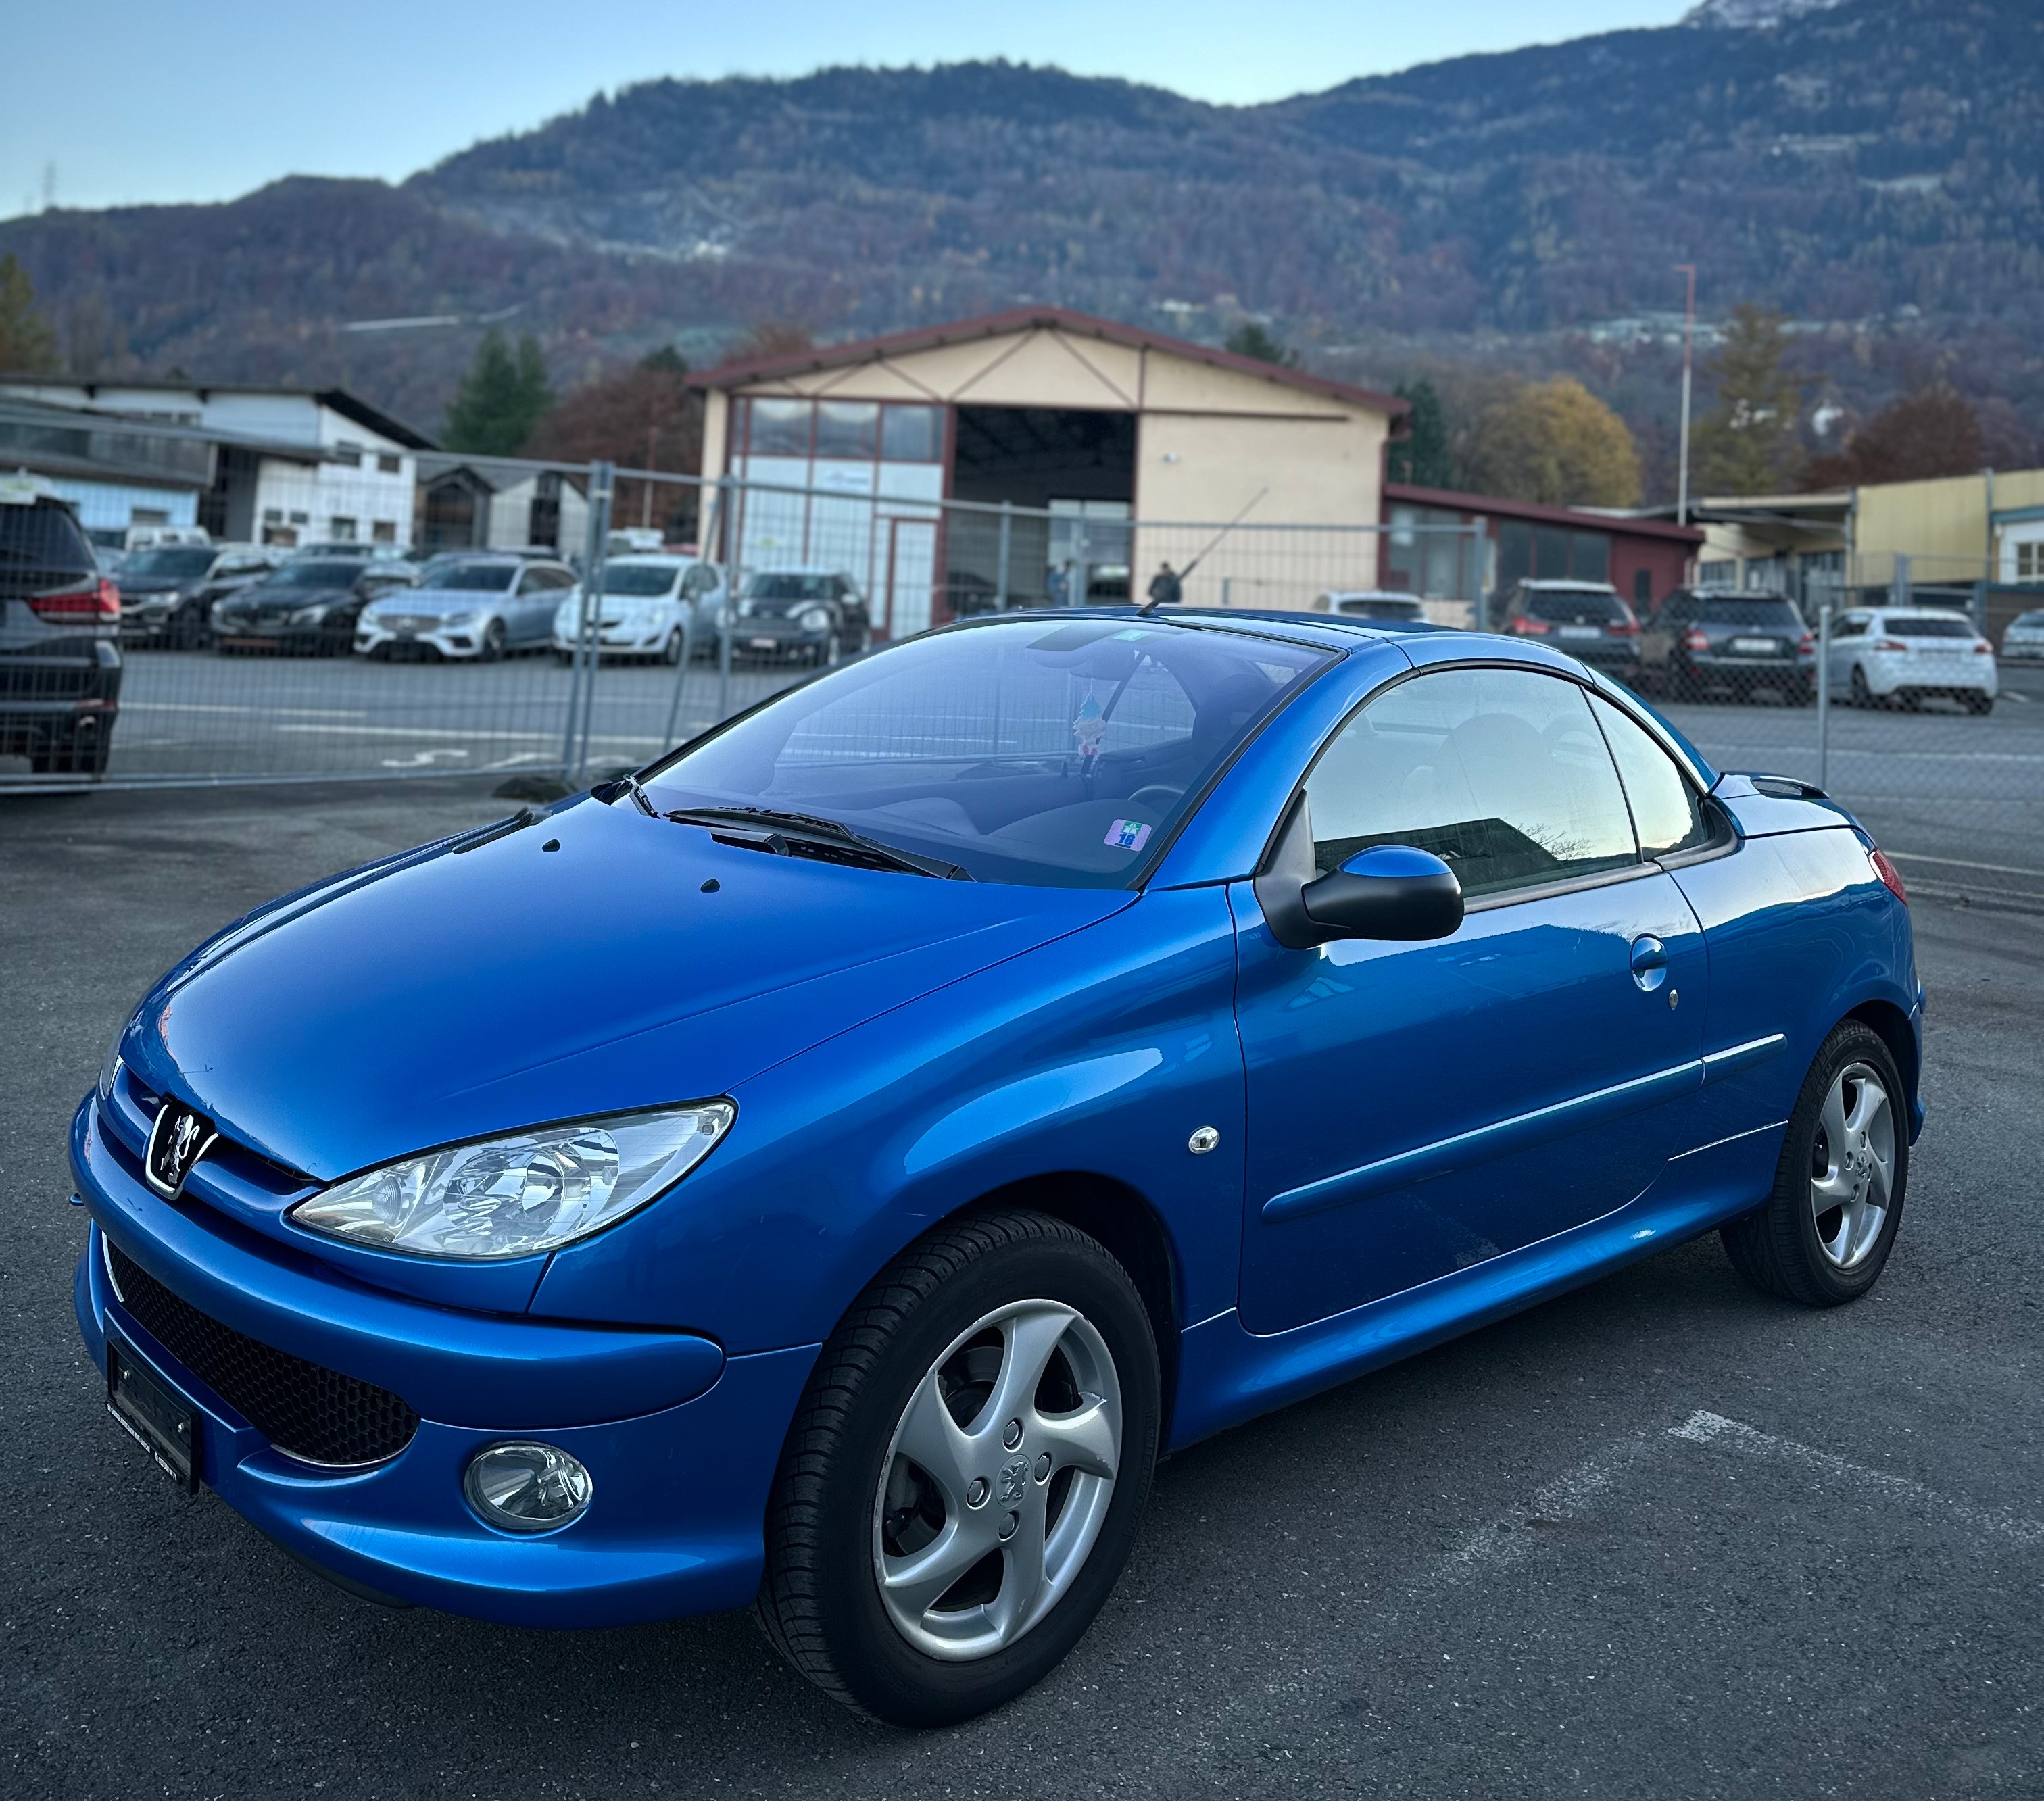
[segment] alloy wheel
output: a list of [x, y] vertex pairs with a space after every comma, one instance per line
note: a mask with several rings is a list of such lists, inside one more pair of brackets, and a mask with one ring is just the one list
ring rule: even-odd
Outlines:
[[1879, 1240], [1891, 1202], [1895, 1161], [1895, 1112], [1880, 1076], [1865, 1063], [1854, 1062], [1838, 1072], [1826, 1095], [1812, 1147], [1809, 1200], [1819, 1249], [1833, 1267], [1849, 1271], [1863, 1262]]
[[1012, 1302], [985, 1315], [952, 1342], [917, 1384], [893, 1434], [874, 1501], [871, 1559], [879, 1594], [891, 1622], [909, 1643], [931, 1657], [954, 1663], [979, 1660], [1007, 1648], [1040, 1622], [1070, 1588], [1097, 1540], [1111, 1501], [1122, 1454], [1123, 1402], [1112, 1358], [1100, 1332], [1073, 1307], [1046, 1299]]

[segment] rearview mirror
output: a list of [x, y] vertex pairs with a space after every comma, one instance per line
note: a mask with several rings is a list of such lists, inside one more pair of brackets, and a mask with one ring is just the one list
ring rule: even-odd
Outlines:
[[1339, 868], [1304, 885], [1301, 897], [1305, 913], [1316, 924], [1337, 928], [1347, 935], [1377, 940], [1419, 941], [1451, 936], [1462, 921], [1465, 904], [1458, 880], [1443, 859], [1423, 850], [1398, 845], [1371, 847], [1348, 858]]

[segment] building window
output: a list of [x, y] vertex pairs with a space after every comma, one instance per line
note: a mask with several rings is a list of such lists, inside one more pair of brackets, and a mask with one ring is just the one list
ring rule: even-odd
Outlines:
[[397, 528], [394, 521], [386, 520], [373, 521], [371, 531], [372, 541], [378, 543], [394, 543], [397, 540]]
[[1570, 534], [1569, 576], [1574, 580], [1603, 582], [1609, 580], [1610, 539], [1604, 533], [1578, 532]]
[[876, 453], [879, 409], [876, 403], [824, 401], [816, 406], [814, 455], [816, 459], [870, 461]]
[[1736, 585], [1737, 565], [1735, 559], [1702, 561], [1698, 566], [1697, 585], [1703, 587], [1730, 587]]
[[345, 467], [360, 467], [364, 447], [359, 444], [346, 440], [340, 440], [336, 445], [332, 457], [334, 462]]
[[398, 455], [388, 453], [379, 453], [377, 457], [377, 467], [379, 473], [394, 475], [402, 473], [402, 459]]
[[1653, 599], [1653, 577], [1650, 570], [1642, 567], [1635, 569], [1633, 578], [1633, 605], [1636, 613], [1643, 616], [1650, 609]]
[[289, 515], [291, 524], [297, 525], [304, 525], [309, 524], [309, 513], [304, 511], [294, 509]]
[[2020, 583], [2044, 583], [2044, 540], [2018, 542], [2014, 547], [2015, 554], [2015, 580]]
[[265, 524], [280, 524], [283, 519], [283, 513], [282, 509], [273, 507], [264, 509], [263, 517]]
[[750, 432], [747, 449], [751, 455], [807, 456], [809, 453], [811, 427], [814, 408], [809, 401], [773, 399], [755, 399], [750, 402]]
[[336, 515], [331, 517], [331, 535], [335, 540], [347, 542], [358, 541], [358, 521], [353, 516]]
[[898, 462], [935, 462], [943, 456], [943, 411], [936, 406], [889, 405], [883, 409], [881, 454], [884, 460]]

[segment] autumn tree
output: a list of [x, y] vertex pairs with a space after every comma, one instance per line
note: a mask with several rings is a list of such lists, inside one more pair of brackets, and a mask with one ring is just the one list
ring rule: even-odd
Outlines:
[[[540, 459], [576, 463], [607, 460], [624, 468], [693, 474], [701, 468], [702, 421], [701, 396], [685, 386], [687, 363], [672, 347], [666, 347], [632, 366], [608, 373], [572, 390], [540, 422], [526, 444], [526, 454]], [[619, 524], [659, 525], [670, 534], [689, 535], [697, 511], [694, 486], [624, 478], [620, 479], [613, 517]]]
[[798, 323], [785, 321], [761, 321], [755, 323], [726, 349], [724, 361], [750, 361], [799, 354], [815, 348], [815, 339], [808, 328]]
[[1852, 434], [1842, 455], [1819, 459], [1809, 470], [1812, 486], [1819, 488], [1923, 479], [1977, 473], [1987, 463], [1985, 437], [1979, 417], [1970, 404], [1952, 388], [1940, 384], [1893, 401]]
[[1290, 369], [1300, 368], [1301, 359], [1297, 351], [1279, 340], [1261, 323], [1253, 319], [1244, 319], [1226, 336], [1224, 348], [1231, 354]]
[[1760, 306], [1743, 305], [1735, 309], [1710, 367], [1716, 404], [1694, 427], [1691, 445], [1692, 493], [1737, 495], [1778, 493], [1794, 482], [1804, 461], [1799, 424], [1804, 384], [1782, 366], [1791, 343], [1782, 314]]
[[0, 370], [26, 374], [54, 372], [60, 366], [56, 332], [36, 307], [34, 292], [28, 275], [12, 254], [0, 257]]
[[488, 456], [512, 456], [520, 453], [538, 423], [555, 403], [544, 362], [536, 340], [529, 334], [521, 337], [515, 355], [500, 331], [493, 326], [485, 335], [474, 363], [449, 407], [444, 437], [448, 448], [463, 453]]
[[1404, 436], [1390, 444], [1389, 453], [1389, 478], [1396, 482], [1447, 490], [1454, 484], [1454, 462], [1443, 407], [1431, 380], [1423, 377], [1395, 389], [1397, 397], [1410, 403]]
[[1641, 489], [1639, 455], [1631, 432], [1619, 416], [1573, 378], [1558, 376], [1544, 382], [1518, 385], [1485, 408], [1477, 422], [1466, 455], [1466, 479], [1479, 491], [1544, 504], [1623, 507], [1636, 503]]

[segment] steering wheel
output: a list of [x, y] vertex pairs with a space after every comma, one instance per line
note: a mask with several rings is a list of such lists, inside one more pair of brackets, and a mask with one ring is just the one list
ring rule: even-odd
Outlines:
[[1154, 783], [1137, 789], [1128, 797], [1128, 804], [1147, 804], [1161, 812], [1166, 810], [1184, 795], [1184, 787], [1163, 783]]

